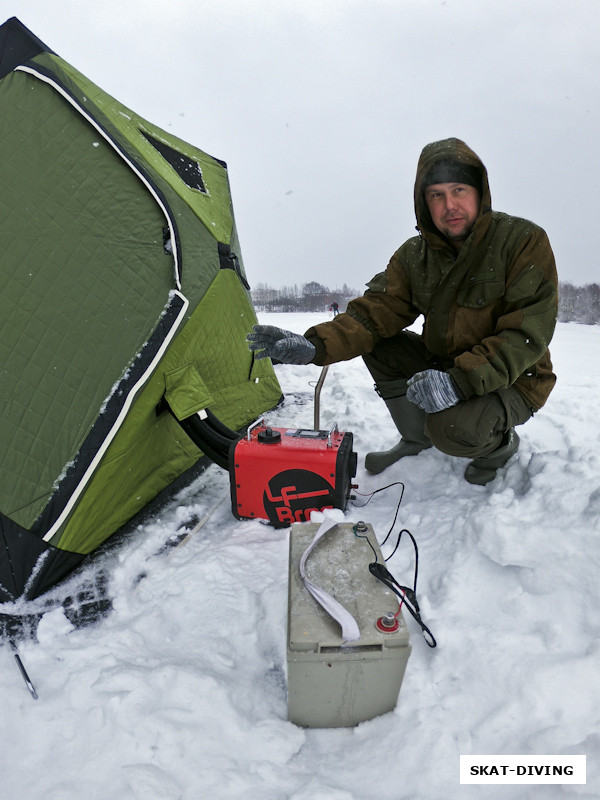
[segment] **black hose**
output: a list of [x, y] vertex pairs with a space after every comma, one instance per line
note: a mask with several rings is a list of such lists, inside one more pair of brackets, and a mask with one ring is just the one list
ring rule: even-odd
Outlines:
[[206, 409], [207, 419], [213, 429], [230, 440], [233, 441], [237, 441], [241, 438], [240, 434], [232, 430], [223, 423], [208, 409]]
[[179, 421], [183, 429], [194, 443], [207, 456], [219, 466], [229, 472], [228, 454], [230, 445], [233, 441], [223, 436], [218, 435], [214, 430], [196, 415], [195, 415]]

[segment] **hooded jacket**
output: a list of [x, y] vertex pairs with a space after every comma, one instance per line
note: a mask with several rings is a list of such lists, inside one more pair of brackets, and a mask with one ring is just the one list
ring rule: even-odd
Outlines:
[[[427, 145], [420, 154], [414, 190], [414, 202], [419, 235], [407, 240], [393, 255], [385, 271], [372, 278], [364, 295], [350, 302], [346, 312], [327, 322], [310, 328], [305, 335], [318, 349], [313, 363], [326, 365], [369, 353], [380, 339], [396, 335], [423, 314], [423, 343], [449, 373], [465, 398], [515, 386], [534, 411], [542, 407], [556, 382], [548, 348], [556, 324], [558, 281], [553, 253], [546, 233], [534, 223], [492, 210], [487, 171], [478, 156], [463, 142], [454, 138]], [[449, 158], [479, 170], [481, 181], [481, 202], [478, 216], [459, 253], [434, 225], [425, 201], [422, 180], [435, 163]]]

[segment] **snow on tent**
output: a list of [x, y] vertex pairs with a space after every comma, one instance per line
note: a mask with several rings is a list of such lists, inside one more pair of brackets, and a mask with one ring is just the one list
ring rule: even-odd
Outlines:
[[0, 313], [0, 602], [37, 597], [59, 581], [207, 452], [185, 434], [178, 420], [208, 415], [226, 430], [241, 430], [280, 399], [280, 389], [269, 360], [254, 361], [245, 344], [245, 335], [255, 321], [234, 224], [226, 165], [151, 124], [117, 102], [44, 45], [15, 17], [0, 26], [0, 263], [2, 285]]

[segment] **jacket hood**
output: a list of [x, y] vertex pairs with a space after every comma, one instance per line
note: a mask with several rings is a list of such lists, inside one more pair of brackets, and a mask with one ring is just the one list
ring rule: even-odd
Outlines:
[[470, 149], [466, 143], [456, 137], [430, 143], [424, 147], [419, 158], [414, 189], [414, 200], [417, 228], [430, 246], [439, 248], [447, 244], [447, 240], [434, 225], [425, 200], [423, 184], [426, 175], [435, 164], [441, 161], [453, 161], [470, 168], [474, 168], [479, 172], [481, 191], [481, 203], [478, 217], [474, 226], [473, 233], [479, 236], [482, 228], [488, 228], [484, 221], [491, 210], [491, 195], [489, 187], [487, 171], [483, 163], [474, 151]]

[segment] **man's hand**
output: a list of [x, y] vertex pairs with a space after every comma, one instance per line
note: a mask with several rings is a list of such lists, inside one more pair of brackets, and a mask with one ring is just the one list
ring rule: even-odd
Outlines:
[[417, 405], [427, 413], [435, 413], [455, 405], [464, 399], [448, 373], [431, 369], [414, 374], [408, 381], [407, 399]]
[[311, 363], [316, 351], [316, 347], [303, 336], [274, 326], [256, 324], [246, 338], [250, 352], [255, 350], [257, 359], [269, 357], [278, 362], [300, 365]]

